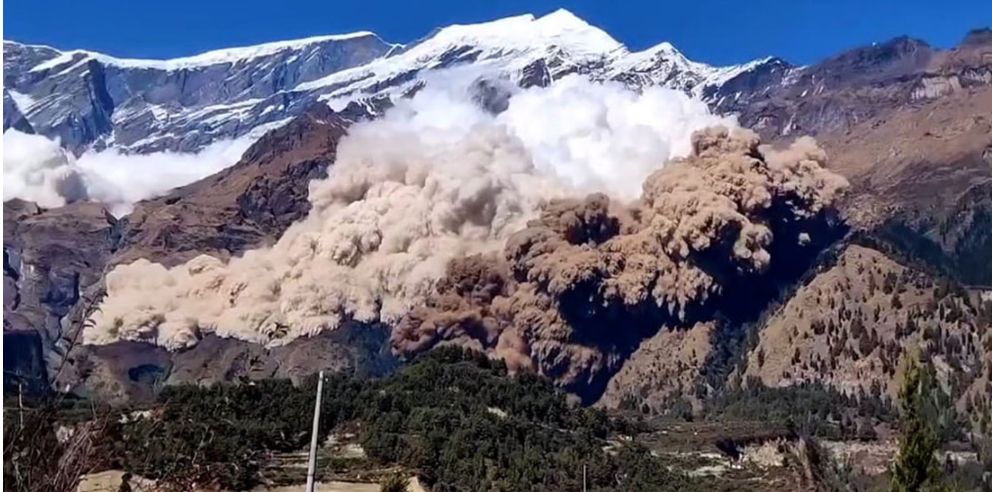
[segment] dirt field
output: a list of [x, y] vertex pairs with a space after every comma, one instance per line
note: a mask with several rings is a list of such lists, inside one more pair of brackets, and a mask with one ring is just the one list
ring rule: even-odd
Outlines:
[[[118, 492], [123, 473], [119, 471], [107, 471], [100, 473], [84, 476], [77, 490], [79, 492]], [[379, 484], [342, 482], [331, 481], [322, 483], [318, 482], [316, 489], [319, 492], [379, 492]], [[159, 488], [151, 481], [138, 478], [131, 478], [132, 492], [160, 492]], [[253, 490], [257, 492], [300, 492], [304, 491], [304, 484], [290, 486], [283, 486], [272, 488], [260, 487]], [[408, 492], [426, 492], [415, 478], [408, 485]]]

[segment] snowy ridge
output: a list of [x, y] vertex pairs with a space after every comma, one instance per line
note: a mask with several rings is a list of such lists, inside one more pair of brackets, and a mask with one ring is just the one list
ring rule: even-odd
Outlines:
[[741, 75], [779, 60], [774, 57], [766, 57], [764, 58], [743, 64], [725, 67], [712, 68], [701, 84], [697, 86], [692, 94], [701, 98], [702, 90], [707, 87], [720, 86], [729, 81]]
[[[379, 38], [374, 33], [367, 31], [360, 31], [354, 33], [318, 36], [295, 40], [272, 42], [258, 45], [215, 50], [191, 56], [164, 60], [119, 58], [104, 54], [85, 50], [77, 50], [65, 51], [59, 56], [31, 68], [31, 72], [49, 70], [73, 62], [78, 62], [85, 58], [94, 59], [106, 64], [124, 68], [140, 68], [170, 71], [185, 69], [191, 69], [222, 64], [232, 64], [257, 58], [269, 56], [282, 52], [300, 50], [316, 44], [350, 40], [366, 37]], [[403, 45], [393, 45], [398, 47]]]
[[399, 81], [393, 88], [397, 92], [417, 78], [416, 72], [449, 67], [461, 64], [470, 64], [490, 73], [513, 77], [518, 76], [524, 68], [538, 61], [545, 61], [552, 81], [568, 73], [580, 72], [599, 80], [617, 80], [637, 88], [658, 85], [686, 91], [700, 98], [705, 87], [721, 84], [766, 62], [769, 58], [740, 65], [717, 67], [689, 60], [667, 41], [641, 52], [633, 52], [603, 31], [587, 23], [566, 10], [561, 9], [542, 17], [524, 15], [473, 25], [455, 25], [437, 30], [427, 37], [368, 64], [299, 85], [294, 91], [320, 91], [322, 100], [347, 97], [357, 92], [378, 92], [384, 81]]
[[628, 53], [625, 47], [606, 33], [592, 26], [565, 10], [559, 10], [542, 17], [536, 17], [529, 14], [474, 25], [454, 25], [435, 31], [432, 35], [388, 56], [364, 66], [341, 72], [296, 87], [300, 92], [330, 88], [328, 97], [342, 97], [359, 90], [366, 90], [386, 80], [391, 80], [416, 71], [444, 68], [465, 63], [477, 64], [489, 71], [506, 73], [520, 70], [539, 59], [550, 58], [563, 62], [558, 71], [584, 64], [604, 61]]
[[470, 67], [482, 76], [506, 79], [522, 86], [548, 85], [569, 74], [580, 73], [594, 80], [619, 82], [637, 90], [658, 85], [685, 92], [712, 105], [738, 96], [718, 90], [726, 83], [770, 63], [771, 58], [722, 68], [690, 60], [669, 43], [662, 43], [643, 51], [633, 52], [607, 33], [563, 9], [543, 16], [521, 15], [488, 22], [442, 27], [407, 45], [390, 43], [367, 31], [218, 50], [170, 60], [126, 59], [84, 50], [60, 51], [49, 47], [4, 41], [4, 85], [14, 106], [39, 133], [57, 140], [77, 154], [92, 148], [113, 147], [132, 154], [165, 151], [194, 152], [218, 140], [239, 138], [255, 129], [287, 121], [318, 102], [341, 105], [370, 98], [389, 98], [412, 91], [432, 71], [456, 67]]

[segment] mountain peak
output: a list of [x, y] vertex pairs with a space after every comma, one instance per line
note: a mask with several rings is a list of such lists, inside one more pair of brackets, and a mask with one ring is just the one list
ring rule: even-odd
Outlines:
[[570, 27], [591, 28], [592, 26], [584, 20], [564, 8], [560, 8], [539, 18], [539, 20], [545, 23], [557, 25], [566, 28]]
[[632, 56], [635, 58], [640, 58], [653, 61], [662, 60], [667, 60], [673, 63], [683, 66], [687, 66], [693, 64], [684, 55], [669, 42], [663, 42], [642, 51], [634, 53]]
[[979, 45], [992, 44], [992, 28], [987, 27], [983, 28], [977, 28], [968, 32], [961, 44], [964, 45]]
[[682, 54], [670, 43], [666, 41], [658, 44], [643, 51], [647, 52], [668, 53], [677, 53]]
[[508, 17], [488, 22], [472, 24], [457, 24], [437, 29], [426, 37], [406, 47], [410, 49], [422, 46], [469, 46], [497, 48], [505, 52], [524, 52], [543, 49], [553, 46], [566, 50], [573, 54], [605, 54], [623, 48], [623, 45], [604, 31], [593, 26], [566, 10], [560, 9], [540, 17], [530, 14]]

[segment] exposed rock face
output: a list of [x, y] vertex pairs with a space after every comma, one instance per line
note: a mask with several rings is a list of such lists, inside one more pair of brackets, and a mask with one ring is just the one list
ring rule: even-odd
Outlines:
[[48, 389], [48, 382], [44, 343], [40, 333], [33, 330], [25, 331], [7, 330], [5, 325], [5, 330], [3, 334], [4, 366], [4, 383], [5, 393], [14, 394], [22, 391], [29, 394], [43, 392]]
[[54, 372], [61, 364], [61, 356], [67, 348], [58, 342], [63, 337], [64, 319], [78, 302], [84, 289], [102, 279], [103, 269], [120, 242], [120, 224], [98, 204], [79, 203], [53, 210], [43, 210], [31, 203], [15, 200], [4, 202], [4, 338], [13, 357], [6, 359], [5, 370], [23, 374], [34, 388], [50, 379], [44, 368]]
[[[758, 131], [767, 137], [801, 134], [818, 136], [828, 132], [846, 130], [856, 124], [916, 101], [936, 98], [968, 87], [988, 85], [978, 73], [989, 73], [992, 63], [983, 53], [992, 51], [992, 46], [973, 46], [964, 44], [953, 51], [938, 51], [922, 41], [901, 37], [883, 43], [848, 51], [808, 67], [793, 68], [780, 61], [767, 64], [760, 69], [746, 72], [729, 81], [709, 96], [718, 112], [740, 113], [742, 124]], [[727, 97], [740, 92], [740, 97]]]
[[225, 258], [277, 238], [290, 224], [306, 216], [310, 206], [307, 196], [309, 180], [326, 177], [327, 167], [334, 161], [337, 144], [351, 122], [323, 105], [315, 105], [312, 110], [287, 125], [268, 134], [247, 151], [239, 163], [211, 177], [178, 189], [163, 197], [139, 203], [128, 217], [125, 233], [125, 246], [114, 259], [115, 263], [130, 262], [140, 257], [170, 265], [182, 263], [203, 252]]
[[847, 208], [850, 221], [858, 227], [885, 239], [911, 260], [970, 284], [992, 285], [992, 236], [992, 166], [983, 158], [992, 144], [992, 87], [974, 87], [931, 101], [919, 102], [895, 109], [875, 119], [859, 123], [843, 133], [835, 132], [821, 137], [820, 141], [830, 151], [835, 169], [849, 177], [854, 190]]
[[345, 371], [361, 375], [377, 376], [391, 371], [398, 363], [388, 350], [388, 327], [350, 324], [333, 331], [310, 338], [300, 338], [282, 347], [268, 348], [247, 342], [208, 335], [189, 350], [170, 352], [160, 347], [142, 343], [126, 341], [102, 346], [80, 346], [71, 355], [72, 360], [60, 377], [60, 389], [114, 403], [150, 400], [164, 385], [185, 383], [206, 385], [222, 382], [241, 382], [277, 377], [298, 381], [318, 371], [337, 372]]
[[13, 128], [24, 133], [33, 134], [34, 130], [16, 104], [8, 91], [4, 88], [3, 95], [3, 129]]
[[[386, 53], [394, 47], [368, 32], [349, 36], [316, 38], [299, 42], [207, 53], [196, 57], [166, 61], [122, 60], [90, 52], [62, 52], [45, 46], [33, 46], [4, 41], [4, 88], [22, 95], [19, 109], [40, 133], [53, 138], [58, 136], [64, 146], [78, 153], [93, 143], [98, 147], [113, 145], [140, 152], [162, 150], [193, 151], [219, 138], [234, 138], [255, 127], [299, 115], [316, 101], [306, 93], [284, 92], [297, 85], [365, 63]], [[4, 131], [10, 126], [5, 119]]]

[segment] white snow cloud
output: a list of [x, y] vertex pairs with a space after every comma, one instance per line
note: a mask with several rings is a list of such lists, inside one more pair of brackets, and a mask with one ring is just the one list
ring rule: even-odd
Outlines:
[[90, 200], [107, 204], [115, 215], [127, 214], [135, 202], [167, 193], [171, 189], [199, 180], [234, 164], [256, 138], [252, 137], [217, 142], [196, 153], [163, 152], [145, 155], [132, 155], [124, 154], [115, 149], [85, 153], [77, 159], [60, 148], [59, 144], [43, 136], [26, 134], [10, 128], [3, 135], [4, 202], [16, 198], [33, 201], [46, 208], [58, 207], [75, 201]]
[[17, 198], [35, 202], [39, 205], [47, 208], [65, 205], [67, 201], [85, 200], [88, 196], [86, 184], [79, 169], [71, 164], [72, 159], [57, 143], [39, 135], [32, 135], [11, 129], [3, 133], [3, 199], [6, 201]]
[[497, 118], [530, 150], [537, 167], [559, 176], [581, 191], [605, 191], [623, 199], [632, 199], [640, 195], [642, 183], [649, 174], [670, 158], [690, 154], [692, 133], [702, 128], [718, 125], [737, 127], [736, 119], [712, 115], [703, 102], [687, 97], [681, 92], [659, 87], [649, 87], [642, 93], [634, 93], [616, 82], [590, 83], [577, 75], [563, 79], [548, 87], [528, 90], [514, 96], [508, 109]]

